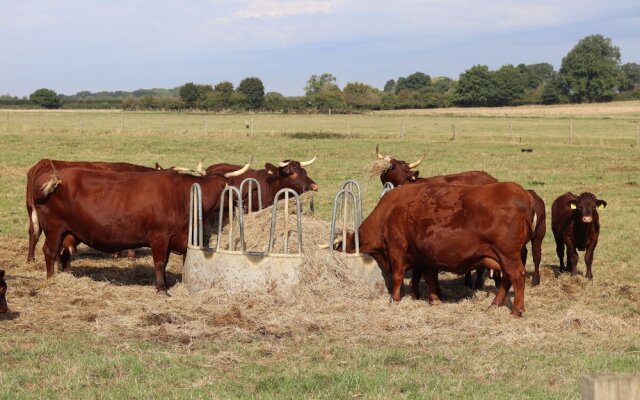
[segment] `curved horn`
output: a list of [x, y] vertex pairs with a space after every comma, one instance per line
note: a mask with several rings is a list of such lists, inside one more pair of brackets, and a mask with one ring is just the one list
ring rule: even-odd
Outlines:
[[308, 166], [315, 162], [316, 158], [317, 160], [317, 155], [311, 159], [307, 161], [301, 162], [300, 161], [300, 166], [303, 167]]
[[416, 161], [412, 163], [408, 164], [409, 169], [411, 169], [415, 168], [419, 166], [426, 156], [426, 154], [422, 154], [424, 155], [419, 159]]
[[378, 159], [384, 159], [384, 157], [379, 151], [379, 147], [377, 144], [376, 149], [376, 154]]
[[171, 171], [172, 170], [179, 173], [196, 175], [197, 173], [197, 172], [191, 169], [183, 167], [179, 167], [173, 166], [175, 167], [171, 167]]
[[251, 160], [243, 167], [240, 169], [236, 171], [225, 173], [224, 176], [225, 178], [229, 178], [238, 176], [243, 174], [248, 170], [250, 166], [253, 161], [254, 157], [252, 156]]
[[282, 161], [279, 163], [279, 167], [285, 167], [292, 161], [290, 160], [286, 162]]
[[206, 175], [206, 170], [205, 172], [202, 168], [204, 159], [202, 159], [198, 164], [196, 170], [196, 172], [203, 176]]

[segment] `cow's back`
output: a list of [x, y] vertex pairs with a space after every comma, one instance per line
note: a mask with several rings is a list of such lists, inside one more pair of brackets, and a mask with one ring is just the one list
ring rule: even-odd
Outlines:
[[472, 185], [481, 185], [500, 182], [498, 180], [489, 174], [483, 171], [467, 171], [459, 173], [447, 175], [436, 176], [425, 178], [421, 178], [416, 181], [416, 183], [439, 184], [449, 184]]

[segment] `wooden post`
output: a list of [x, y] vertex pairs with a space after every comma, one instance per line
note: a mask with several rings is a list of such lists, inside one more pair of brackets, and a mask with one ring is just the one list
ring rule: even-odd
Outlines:
[[452, 120], [452, 136], [450, 140], [453, 141], [455, 141], [456, 137], [456, 131], [455, 120]]
[[403, 119], [401, 125], [401, 135], [400, 133], [401, 140], [404, 140], [405, 138], [405, 132], [404, 134], [405, 128], [405, 119]]
[[571, 118], [570, 122], [569, 139], [569, 144], [572, 144], [573, 126], [573, 123]]
[[509, 125], [509, 132], [510, 142], [513, 142], [513, 136], [512, 123], [510, 120]]
[[582, 386], [582, 400], [612, 400], [635, 399], [640, 398], [640, 374], [608, 374], [606, 375], [588, 375], [584, 376]]

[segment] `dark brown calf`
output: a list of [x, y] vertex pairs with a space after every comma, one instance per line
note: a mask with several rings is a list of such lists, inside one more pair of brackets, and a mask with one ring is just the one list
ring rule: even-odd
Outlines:
[[5, 272], [4, 270], [0, 270], [0, 313], [5, 313], [9, 310], [8, 309], [6, 298], [7, 285], [4, 279]]
[[561, 272], [565, 271], [564, 257], [565, 245], [567, 250], [567, 270], [571, 270], [571, 275], [577, 275], [578, 250], [585, 251], [584, 259], [587, 269], [586, 276], [590, 281], [593, 277], [592, 270], [593, 255], [598, 241], [600, 228], [598, 210], [606, 208], [607, 202], [596, 198], [594, 194], [587, 192], [578, 195], [568, 192], [555, 199], [552, 205], [552, 228], [556, 244], [556, 250], [559, 260]]

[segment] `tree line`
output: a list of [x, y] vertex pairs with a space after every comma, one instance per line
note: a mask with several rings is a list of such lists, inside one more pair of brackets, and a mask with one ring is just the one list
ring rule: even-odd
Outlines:
[[386, 109], [437, 108], [455, 106], [471, 107], [484, 106], [513, 106], [529, 104], [547, 104], [597, 102], [620, 100], [640, 99], [640, 65], [636, 63], [622, 64], [620, 49], [602, 35], [590, 35], [579, 41], [562, 60], [561, 67], [557, 72], [549, 63], [506, 65], [491, 71], [487, 65], [476, 65], [461, 73], [457, 81], [447, 77], [432, 77], [423, 72], [388, 80], [382, 90], [362, 82], [349, 82], [340, 89], [336, 77], [329, 73], [310, 76], [305, 87], [305, 96], [291, 97], [275, 92], [266, 93], [262, 81], [256, 77], [245, 78], [235, 87], [231, 82], [223, 81], [214, 85], [189, 82], [177, 88], [140, 90], [132, 92], [80, 92], [72, 96], [59, 95], [49, 88], [38, 89], [27, 98], [20, 99], [6, 95], [0, 97], [0, 106], [58, 108], [121, 108], [125, 110], [148, 110], [181, 111], [185, 110], [228, 111], [313, 112], [347, 112]]

